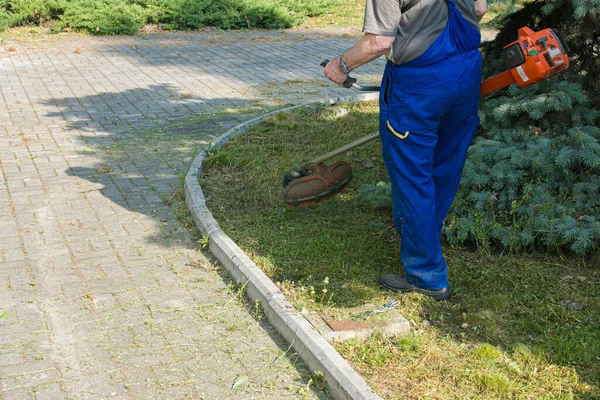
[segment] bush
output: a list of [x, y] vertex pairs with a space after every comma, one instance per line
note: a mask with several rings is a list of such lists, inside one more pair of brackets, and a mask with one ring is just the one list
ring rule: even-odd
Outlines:
[[[443, 235], [449, 244], [459, 244], [472, 241], [485, 250], [492, 244], [498, 244], [513, 251], [532, 248], [555, 249], [565, 247], [578, 254], [589, 254], [598, 250], [600, 238], [600, 129], [594, 125], [600, 113], [590, 108], [590, 100], [582, 91], [578, 83], [548, 81], [523, 89], [512, 86], [507, 95], [482, 102], [480, 114], [482, 128], [470, 148], [459, 191], [449, 214], [444, 223]], [[391, 205], [391, 196], [378, 183], [379, 187], [369, 185], [361, 189], [361, 195], [379, 206], [384, 195]]]
[[174, 29], [192, 29], [207, 26], [213, 26], [225, 29], [253, 28], [257, 27], [274, 29], [289, 28], [299, 21], [299, 17], [292, 13], [284, 7], [276, 6], [272, 3], [258, 2], [254, 1], [242, 2], [234, 0], [210, 1], [181, 0], [181, 1], [168, 2], [165, 6], [166, 12], [163, 21], [166, 27]]
[[67, 27], [80, 31], [85, 31], [97, 34], [134, 34], [145, 24], [147, 19], [146, 10], [142, 7], [136, 4], [130, 4], [123, 0], [112, 1], [98, 0], [91, 0], [71, 3], [63, 8], [64, 12], [53, 26], [53, 30], [60, 31]]
[[267, 0], [74, 0], [0, 0], [4, 12], [0, 12], [0, 30], [15, 26], [28, 24], [33, 25], [50, 24], [53, 31], [60, 31], [67, 27], [95, 34], [131, 34], [137, 32], [144, 24], [151, 23], [159, 24], [168, 29], [194, 29], [206, 27], [215, 27], [223, 29], [257, 28], [276, 29], [293, 27], [307, 17], [318, 16], [335, 4], [335, 0], [301, 0], [297, 1], [287, 0], [281, 1]]
[[481, 110], [483, 132], [476, 138], [470, 150], [459, 192], [444, 228], [445, 238], [451, 243], [459, 243], [470, 239], [485, 247], [489, 242], [495, 242], [514, 250], [535, 246], [546, 248], [568, 247], [578, 255], [597, 251], [600, 237], [600, 129], [593, 125], [600, 113], [590, 108], [590, 100], [583, 94], [579, 84], [564, 82], [547, 82], [527, 89], [512, 88], [507, 96], [483, 102]]
[[5, 23], [0, 22], [0, 29], [4, 29], [9, 27], [26, 24], [31, 24], [38, 25], [43, 24], [59, 16], [62, 12], [60, 4], [61, 0], [50, 0], [46, 1], [40, 0], [2, 0], [0, 6], [3, 11], [0, 15], [0, 20]]

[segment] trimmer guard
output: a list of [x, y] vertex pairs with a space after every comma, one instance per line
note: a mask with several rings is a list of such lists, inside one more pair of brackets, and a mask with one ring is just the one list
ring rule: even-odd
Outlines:
[[315, 164], [313, 173], [303, 177], [292, 180], [286, 187], [284, 191], [285, 202], [290, 206], [307, 206], [315, 204], [328, 199], [341, 192], [350, 182], [352, 178], [352, 170], [350, 164], [343, 161], [339, 161], [328, 167], [324, 163]]

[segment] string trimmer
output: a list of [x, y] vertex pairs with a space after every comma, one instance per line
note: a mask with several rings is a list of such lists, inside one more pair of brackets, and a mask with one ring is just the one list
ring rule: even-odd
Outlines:
[[[508, 70], [482, 82], [480, 90], [480, 96], [484, 96], [492, 92], [515, 83], [520, 87], [525, 87], [539, 82], [569, 68], [568, 47], [552, 29], [545, 29], [535, 32], [526, 26], [518, 30], [518, 40], [504, 47], [503, 57]], [[341, 192], [350, 182], [352, 178], [352, 168], [347, 162], [339, 161], [327, 167], [323, 162], [380, 137], [377, 131], [303, 164], [295, 165], [284, 177], [283, 181], [285, 202], [291, 206], [306, 206], [316, 204], [332, 197]], [[352, 88], [362, 91], [380, 91], [380, 86], [365, 86], [357, 84], [355, 78], [348, 77], [343, 86], [347, 88]], [[327, 65], [327, 60], [320, 65]]]

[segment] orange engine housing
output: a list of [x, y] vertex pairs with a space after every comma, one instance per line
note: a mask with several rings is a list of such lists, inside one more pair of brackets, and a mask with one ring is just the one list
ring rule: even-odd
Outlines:
[[539, 82], [568, 68], [569, 64], [569, 59], [567, 54], [569, 50], [565, 42], [558, 36], [556, 32], [549, 28], [535, 32], [527, 27], [523, 27], [518, 30], [518, 40], [504, 47], [503, 54], [508, 70], [482, 82], [480, 92], [482, 96], [515, 83], [521, 87], [525, 87]]

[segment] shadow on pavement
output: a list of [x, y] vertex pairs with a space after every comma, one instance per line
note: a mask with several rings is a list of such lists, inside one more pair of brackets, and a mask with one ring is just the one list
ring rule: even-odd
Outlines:
[[[81, 97], [71, 97], [56, 99], [46, 102], [46, 106], [58, 106], [59, 110], [48, 114], [50, 118], [64, 118], [67, 122], [64, 130], [80, 135], [75, 138], [78, 157], [72, 158], [67, 174], [88, 182], [99, 193], [109, 201], [110, 207], [103, 207], [99, 212], [101, 220], [104, 212], [110, 214], [139, 215], [147, 229], [143, 236], [148, 244], [156, 244], [164, 248], [181, 247], [198, 250], [200, 246], [191, 232], [196, 231], [183, 197], [182, 187], [183, 179], [194, 157], [206, 147], [214, 138], [243, 121], [262, 113], [263, 106], [253, 101], [225, 98], [222, 102], [241, 104], [241, 108], [206, 111], [204, 98], [186, 95], [182, 97], [169, 85], [148, 87]], [[266, 320], [259, 317], [253, 304], [245, 304], [246, 309], [278, 346], [282, 357], [286, 358], [304, 374], [310, 374], [286, 343]], [[329, 398], [323, 393], [310, 384], [310, 393], [321, 399]], [[231, 282], [229, 276], [221, 270], [220, 277], [227, 283]], [[211, 255], [206, 255], [212, 263]]]
[[203, 98], [188, 96], [180, 97], [172, 87], [167, 85], [127, 90], [120, 93], [105, 93], [78, 98], [74, 97], [50, 100], [45, 105], [58, 105], [60, 112], [49, 113], [47, 117], [64, 118], [67, 122], [65, 130], [78, 133], [76, 150], [80, 155], [70, 161], [71, 167], [66, 173], [95, 184], [98, 191], [113, 203], [114, 212], [125, 210], [150, 217], [153, 226], [147, 240], [167, 247], [185, 243], [193, 223], [186, 217], [187, 209], [182, 201], [182, 181], [194, 157], [206, 147], [213, 139], [233, 126], [260, 113], [263, 108], [249, 100], [245, 102], [246, 107], [235, 109], [207, 110]]

